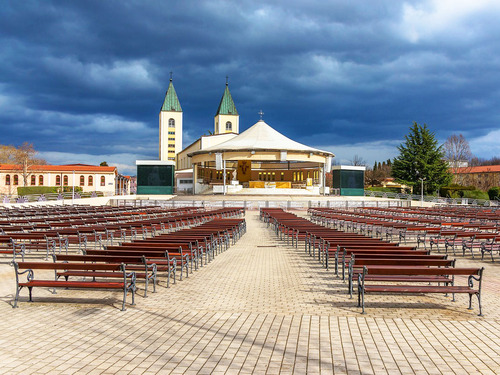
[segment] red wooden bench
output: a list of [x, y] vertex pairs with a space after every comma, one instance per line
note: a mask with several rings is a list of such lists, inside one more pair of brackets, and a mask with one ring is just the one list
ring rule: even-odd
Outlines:
[[[76, 263], [61, 263], [39, 262], [13, 262], [16, 274], [16, 293], [13, 308], [18, 306], [19, 295], [22, 288], [26, 287], [29, 291], [29, 301], [32, 302], [32, 288], [37, 287], [53, 288], [102, 289], [123, 290], [123, 294], [122, 311], [125, 310], [126, 297], [129, 291], [132, 293], [132, 301], [131, 305], [135, 305], [136, 277], [135, 272], [127, 272], [125, 264], [110, 264]], [[93, 271], [100, 272], [104, 271], [115, 272], [121, 272], [122, 281], [63, 281], [56, 278], [52, 280], [44, 279], [37, 279], [35, 276], [35, 270], [64, 270]], [[20, 277], [23, 273], [27, 275], [26, 281], [20, 281]]]
[[[154, 262], [148, 262], [144, 256], [140, 257], [110, 256], [99, 256], [68, 254], [52, 255], [54, 263], [58, 261], [67, 262], [80, 262], [103, 263], [112, 263], [125, 264], [127, 269], [136, 273], [136, 279], [141, 279], [145, 281], [144, 296], [146, 299], [149, 283], [153, 283], [153, 293], [156, 292], [157, 266]], [[91, 277], [95, 280], [96, 277], [105, 278], [111, 278], [122, 277], [121, 272], [108, 271], [96, 272], [98, 271], [76, 270], [64, 270], [55, 272], [57, 277], [64, 277], [67, 281], [70, 276]]]
[[[417, 294], [428, 294], [433, 293], [452, 294], [455, 302], [454, 293], [463, 293], [469, 295], [469, 309], [472, 309], [472, 296], [476, 296], [478, 300], [479, 312], [479, 316], [482, 316], [481, 295], [481, 287], [484, 268], [439, 268], [417, 267], [404, 267], [370, 266], [364, 266], [363, 271], [358, 274], [358, 307], [362, 307], [362, 313], [365, 313], [365, 295], [372, 293]], [[455, 285], [454, 280], [451, 284], [437, 285], [412, 285], [374, 284], [367, 284], [368, 276], [409, 276], [418, 277], [435, 276], [454, 277], [459, 275], [463, 276], [467, 276], [467, 286]]]

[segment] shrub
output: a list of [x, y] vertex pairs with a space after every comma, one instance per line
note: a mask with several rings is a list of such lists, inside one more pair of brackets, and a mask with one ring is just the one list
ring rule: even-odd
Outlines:
[[[73, 191], [73, 187], [71, 186], [64, 186], [63, 188], [63, 192], [71, 192]], [[75, 193], [77, 192], [81, 192], [84, 190], [79, 186], [75, 186], [74, 189]]]
[[489, 198], [488, 193], [485, 192], [480, 190], [466, 190], [468, 191], [464, 191], [463, 197], [466, 198], [473, 199], [477, 199], [488, 200]]
[[447, 186], [442, 186], [439, 190], [440, 196], [450, 198], [460, 198], [465, 197], [464, 192], [467, 191], [475, 190], [475, 186], [464, 186], [456, 184], [452, 184]]
[[500, 187], [493, 187], [489, 189], [488, 192], [487, 191], [490, 200], [498, 200], [500, 197]]

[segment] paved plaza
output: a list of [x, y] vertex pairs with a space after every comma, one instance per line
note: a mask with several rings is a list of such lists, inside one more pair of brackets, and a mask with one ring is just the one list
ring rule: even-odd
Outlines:
[[361, 315], [355, 299], [349, 299], [346, 285], [305, 253], [278, 240], [272, 231], [258, 219], [258, 211], [247, 211], [247, 232], [235, 245], [189, 277], [167, 289], [163, 278], [156, 292], [143, 299], [140, 289], [135, 304], [122, 313], [120, 292], [59, 290], [55, 296], [43, 288], [34, 289], [34, 303], [27, 303], [27, 291], [22, 291], [18, 309], [11, 309], [15, 288], [14, 272], [6, 257], [0, 259], [0, 374], [140, 374], [144, 373], [179, 374], [489, 374], [500, 374], [500, 265], [458, 258], [457, 266], [485, 266], [483, 297], [484, 317], [477, 317], [477, 299], [472, 310], [467, 310], [467, 297], [459, 294], [456, 302], [442, 295], [416, 296], [367, 295], [367, 314]]

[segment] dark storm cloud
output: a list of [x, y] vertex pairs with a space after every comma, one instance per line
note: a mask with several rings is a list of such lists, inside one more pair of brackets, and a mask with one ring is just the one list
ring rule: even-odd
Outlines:
[[[254, 1], [151, 1], [7, 2], [0, 13], [0, 123], [2, 144], [31, 142], [52, 162], [91, 161], [103, 158], [131, 166], [135, 159], [157, 157], [158, 114], [168, 82], [170, 70], [174, 72], [174, 83], [184, 111], [185, 139], [187, 143], [213, 128], [213, 117], [224, 88], [225, 76], [230, 76], [230, 88], [241, 116], [240, 125], [242, 131], [257, 121], [259, 109], [263, 109], [268, 123], [288, 136], [310, 145], [329, 149], [345, 160], [353, 157], [347, 153], [367, 150], [367, 159], [390, 157], [413, 121], [428, 124], [442, 142], [452, 133], [462, 133], [475, 144], [487, 142], [498, 128], [499, 75], [498, 24], [499, 6], [493, 1], [365, 1], [274, 1], [260, 4]], [[498, 154], [498, 148], [491, 144], [473, 152], [488, 157]]]

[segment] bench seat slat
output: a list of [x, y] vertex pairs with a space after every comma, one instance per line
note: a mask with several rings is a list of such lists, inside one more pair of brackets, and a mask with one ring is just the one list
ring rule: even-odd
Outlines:
[[[104, 272], [84, 271], [67, 271], [63, 272], [57, 272], [57, 276], [76, 276], [89, 277], [116, 278], [123, 278], [123, 272]], [[136, 278], [146, 278], [146, 273], [141, 273], [135, 272]], [[129, 267], [127, 268], [130, 270], [133, 268]], [[144, 270], [144, 267], [139, 268]]]
[[19, 286], [28, 287], [60, 287], [83, 288], [92, 288], [101, 289], [99, 288], [108, 289], [124, 289], [124, 282], [101, 282], [79, 281], [65, 281], [43, 280], [33, 280], [28, 282], [19, 283]]
[[406, 285], [402, 286], [394, 285], [366, 285], [365, 283], [364, 288], [365, 293], [368, 292], [383, 292], [406, 293], [460, 293], [475, 294], [479, 292], [479, 290], [473, 289], [466, 286], [455, 286], [451, 287], [445, 286], [416, 286]]

